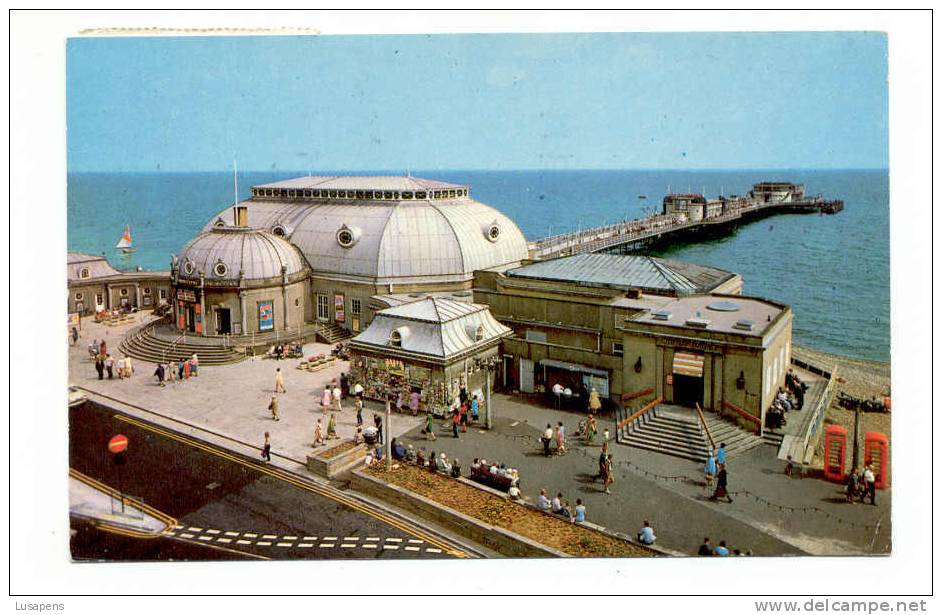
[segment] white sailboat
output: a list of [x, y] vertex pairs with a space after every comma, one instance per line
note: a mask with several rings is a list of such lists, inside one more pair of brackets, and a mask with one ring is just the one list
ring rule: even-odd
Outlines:
[[116, 245], [116, 249], [118, 249], [125, 253], [130, 253], [135, 251], [135, 249], [132, 245], [132, 242], [129, 225], [126, 225], [124, 231], [123, 235], [119, 241]]

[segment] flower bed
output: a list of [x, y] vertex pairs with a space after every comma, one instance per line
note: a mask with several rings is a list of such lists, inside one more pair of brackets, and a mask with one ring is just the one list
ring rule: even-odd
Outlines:
[[357, 445], [351, 440], [346, 440], [335, 446], [326, 450], [317, 456], [327, 459], [332, 459], [352, 449]]
[[491, 493], [468, 486], [456, 480], [409, 465], [400, 463], [388, 472], [383, 465], [373, 465], [366, 469], [367, 473], [379, 479], [408, 490], [488, 524], [508, 530], [535, 541], [576, 557], [626, 557], [653, 556], [651, 552], [621, 540], [521, 505]]

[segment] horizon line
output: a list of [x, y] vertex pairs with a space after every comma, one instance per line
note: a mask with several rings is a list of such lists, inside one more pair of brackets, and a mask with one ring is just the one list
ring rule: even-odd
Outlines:
[[[889, 167], [872, 167], [707, 167], [685, 168], [633, 167], [583, 167], [549, 168], [534, 167], [500, 168], [432, 168], [400, 169], [378, 168], [340, 169], [319, 169], [314, 175], [354, 175], [364, 172], [406, 176], [421, 172], [544, 172], [594, 171], [717, 172], [767, 171], [773, 172], [784, 171], [889, 171]], [[104, 169], [66, 170], [67, 174], [137, 174], [146, 175], [169, 174], [228, 173], [232, 172], [231, 168], [225, 169], [209, 169], [187, 170], [178, 169], [160, 170], [112, 170]], [[312, 175], [312, 169], [240, 169], [238, 173], [301, 173], [305, 176]]]

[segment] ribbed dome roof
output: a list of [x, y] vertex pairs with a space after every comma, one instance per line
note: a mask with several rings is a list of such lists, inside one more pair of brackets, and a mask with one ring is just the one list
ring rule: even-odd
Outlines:
[[211, 230], [201, 233], [184, 247], [179, 258], [179, 274], [184, 277], [198, 277], [202, 271], [208, 284], [215, 280], [238, 280], [241, 272], [245, 280], [254, 280], [280, 277], [284, 266], [289, 276], [304, 271], [307, 265], [297, 249], [288, 242], [270, 233], [248, 228], [226, 227], [215, 227]]
[[[380, 284], [395, 283], [433, 283], [465, 281], [471, 279], [473, 271], [516, 263], [529, 257], [527, 241], [514, 222], [496, 209], [465, 196], [452, 198], [400, 200], [326, 199], [320, 201], [262, 200], [252, 199], [239, 204], [248, 208], [248, 223], [250, 227], [274, 232], [287, 238], [301, 251], [312, 269], [337, 275], [371, 279]], [[228, 215], [224, 210], [218, 217], [224, 219]], [[215, 216], [206, 228], [213, 228]]]

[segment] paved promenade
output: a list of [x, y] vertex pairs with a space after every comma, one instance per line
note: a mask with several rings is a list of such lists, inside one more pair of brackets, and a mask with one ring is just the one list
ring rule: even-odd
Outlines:
[[[134, 325], [112, 328], [83, 320], [83, 332], [78, 344], [70, 349], [69, 375], [71, 384], [138, 406], [245, 444], [262, 447], [264, 431], [270, 432], [273, 455], [279, 455], [304, 465], [307, 454], [316, 450], [311, 447], [316, 419], [321, 418], [326, 437], [327, 418], [321, 411], [320, 400], [325, 386], [347, 369], [346, 362], [312, 373], [296, 369], [299, 360], [250, 359], [234, 365], [200, 367], [199, 376], [160, 387], [154, 375], [155, 364], [134, 359], [135, 374], [129, 379], [99, 380], [87, 349], [92, 339], [106, 338], [110, 354], [114, 357], [124, 333]], [[336, 417], [339, 438], [352, 438], [356, 428], [356, 417], [351, 399], [346, 401], [343, 411]], [[284, 374], [286, 393], [278, 393], [280, 422], [273, 421], [268, 406], [274, 393], [275, 371], [279, 366]], [[423, 419], [393, 414], [391, 433], [396, 436], [417, 426]], [[363, 412], [364, 424], [371, 424], [373, 411], [384, 415], [383, 405], [367, 402]], [[330, 345], [310, 343], [304, 346], [304, 356], [330, 352]]]
[[[473, 428], [455, 440], [446, 424], [440, 423], [436, 441], [427, 441], [418, 429], [402, 438], [407, 443], [459, 458], [465, 473], [474, 457], [503, 462], [520, 470], [523, 495], [534, 501], [543, 487], [552, 495], [560, 490], [572, 505], [580, 497], [587, 507], [589, 520], [633, 536], [647, 518], [657, 530], [659, 546], [693, 555], [706, 535], [716, 544], [723, 539], [733, 548], [751, 549], [755, 555], [844, 554], [885, 553], [890, 544], [890, 492], [878, 491], [878, 506], [844, 503], [840, 486], [815, 479], [791, 479], [785, 476], [775, 448], [766, 444], [729, 460], [730, 491], [748, 491], [773, 504], [808, 509], [816, 507], [825, 513], [781, 510], [749, 495], [734, 496], [734, 503], [709, 501], [700, 466], [689, 461], [613, 443], [609, 445], [618, 466], [612, 495], [603, 494], [601, 482], [594, 482], [600, 446], [588, 447], [569, 438], [569, 454], [544, 458], [538, 441], [540, 429], [561, 420], [572, 434], [580, 416], [524, 403], [513, 397], [494, 395], [497, 418], [492, 433]], [[600, 433], [607, 425], [614, 433], [611, 421], [600, 420]], [[864, 529], [865, 524], [875, 527], [880, 521], [880, 531]]]
[[[482, 457], [520, 468], [523, 494], [534, 499], [542, 486], [552, 493], [560, 490], [571, 503], [581, 497], [588, 508], [588, 520], [633, 535], [647, 517], [657, 530], [659, 547], [692, 555], [706, 536], [758, 555], [887, 553], [890, 545], [890, 491], [878, 491], [878, 506], [844, 503], [838, 485], [814, 479], [785, 478], [774, 447], [764, 445], [729, 461], [730, 485], [735, 503], [709, 502], [699, 466], [688, 461], [612, 443], [611, 450], [619, 464], [612, 496], [601, 493], [601, 484], [593, 481], [599, 449], [571, 442], [567, 456], [544, 458], [539, 450], [538, 433], [547, 423], [562, 420], [572, 434], [581, 416], [525, 403], [516, 397], [494, 395], [495, 429], [488, 433], [475, 428], [455, 440], [449, 428], [439, 422], [438, 441], [428, 443], [420, 432], [423, 419], [393, 413], [392, 434], [412, 444], [459, 457], [466, 474], [473, 457]], [[344, 363], [313, 374], [294, 369], [299, 360], [252, 359], [232, 366], [201, 367], [199, 377], [158, 387], [153, 364], [135, 361], [136, 374], [128, 380], [99, 380], [86, 350], [91, 339], [105, 337], [110, 349], [117, 349], [122, 334], [133, 325], [113, 329], [85, 321], [81, 340], [70, 351], [70, 383], [165, 416], [156, 422], [180, 429], [213, 443], [243, 453], [256, 454], [264, 432], [270, 431], [274, 464], [299, 473], [309, 452], [315, 420], [322, 417], [319, 401], [324, 385], [347, 369]], [[267, 406], [273, 393], [274, 371], [279, 365], [284, 373], [287, 392], [279, 395], [281, 422], [272, 422]], [[351, 437], [356, 427], [351, 402], [337, 418], [340, 437]], [[330, 351], [325, 344], [306, 344], [305, 355]], [[370, 423], [373, 411], [382, 412], [380, 404], [368, 404], [364, 411], [364, 422]], [[602, 419], [600, 430], [613, 425]]]

